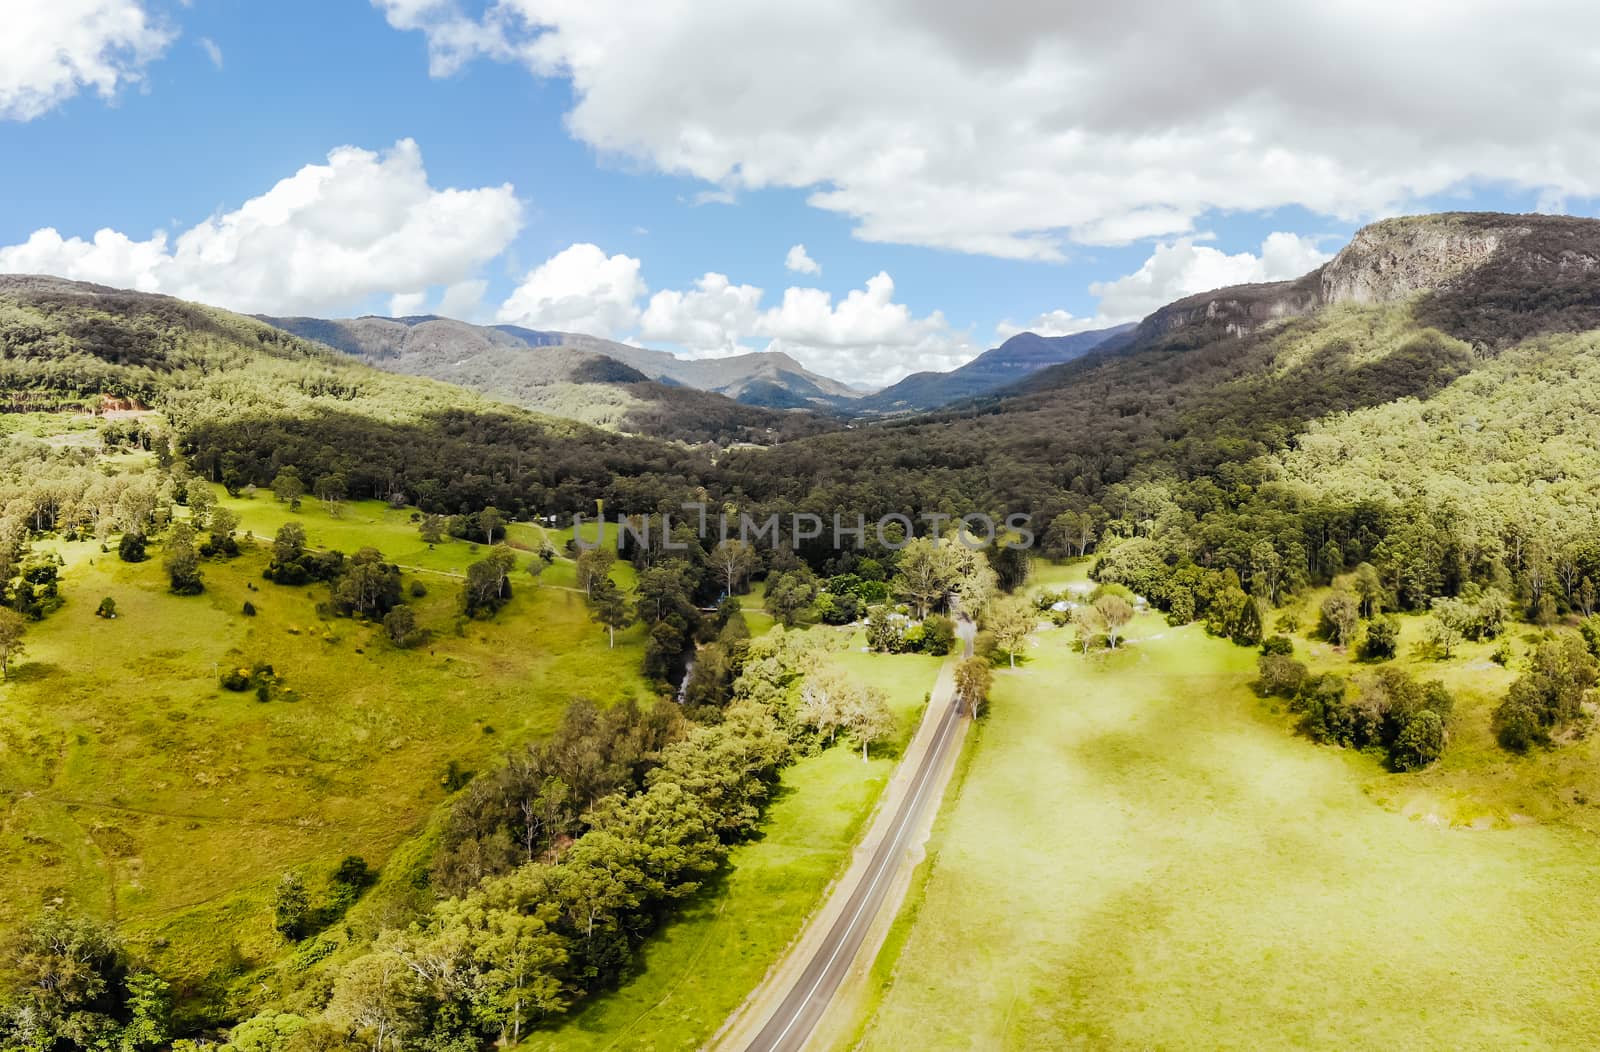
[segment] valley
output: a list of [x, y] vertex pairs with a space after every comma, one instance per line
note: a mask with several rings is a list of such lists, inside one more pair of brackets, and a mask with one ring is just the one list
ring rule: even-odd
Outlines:
[[[905, 909], [863, 948], [820, 1013], [812, 1047], [1077, 1047], [1274, 1046], [1571, 1047], [1595, 1026], [1586, 948], [1600, 932], [1592, 838], [1600, 828], [1600, 596], [1597, 292], [1600, 221], [1458, 214], [1383, 221], [1303, 278], [1201, 292], [1091, 341], [1020, 343], [941, 388], [961, 396], [847, 419], [839, 406], [743, 403], [752, 387], [675, 387], [580, 339], [420, 318], [270, 324], [203, 304], [46, 278], [0, 278], [0, 375], [10, 396], [0, 466], [0, 807], [0, 934], [14, 950], [0, 1033], [29, 1051], [86, 1022], [141, 1049], [235, 1052], [704, 1047], [782, 966], [808, 920], [826, 914], [942, 675], [975, 715], [929, 841], [905, 844], [896, 864], [919, 861]], [[105, 995], [36, 993], [64, 944], [99, 943]], [[589, 415], [542, 400], [592, 385], [654, 403], [663, 416]], [[673, 530], [618, 529], [596, 546], [594, 515], [638, 526], [671, 513]], [[718, 517], [772, 524], [756, 541], [718, 532]], [[880, 525], [842, 540], [818, 526], [837, 517]], [[1017, 521], [985, 538], [962, 515]]]

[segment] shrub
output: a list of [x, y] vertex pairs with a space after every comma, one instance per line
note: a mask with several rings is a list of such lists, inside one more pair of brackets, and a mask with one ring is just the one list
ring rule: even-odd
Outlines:
[[251, 678], [248, 669], [227, 669], [219, 677], [220, 685], [225, 689], [235, 692], [242, 692], [248, 690], [251, 685]]
[[115, 600], [110, 597], [105, 597], [100, 602], [95, 612], [96, 616], [107, 619], [115, 619], [117, 616], [117, 608]]
[[1440, 715], [1425, 708], [1416, 714], [1407, 722], [1397, 738], [1389, 753], [1390, 765], [1395, 771], [1410, 771], [1420, 769], [1437, 760], [1442, 753], [1445, 742], [1444, 724]]
[[414, 580], [411, 584], [409, 588], [410, 595], [414, 598], [423, 598], [427, 596], [428, 590], [424, 584], [418, 580]]
[[1268, 637], [1262, 641], [1261, 650], [1262, 655], [1277, 656], [1292, 656], [1294, 650], [1293, 641], [1286, 635], [1279, 634]]
[[923, 622], [922, 650], [930, 655], [941, 656], [948, 655], [954, 646], [956, 638], [954, 621], [942, 615], [932, 614]]
[[243, 603], [242, 610], [243, 617], [255, 617], [257, 612], [256, 609], [251, 601], [247, 600]]
[[142, 534], [130, 531], [123, 535], [119, 544], [119, 557], [123, 562], [134, 563], [144, 562], [147, 558], [146, 540]]
[[1258, 660], [1259, 681], [1258, 688], [1262, 694], [1268, 696], [1291, 697], [1295, 695], [1308, 675], [1307, 666], [1286, 655], [1272, 653], [1262, 655]]
[[1382, 661], [1394, 658], [1398, 652], [1400, 628], [1400, 622], [1393, 615], [1376, 618], [1368, 624], [1365, 637], [1359, 648], [1360, 658], [1371, 661]]

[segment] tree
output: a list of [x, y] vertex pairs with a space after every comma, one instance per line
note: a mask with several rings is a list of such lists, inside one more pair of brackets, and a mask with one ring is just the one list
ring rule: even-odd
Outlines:
[[725, 594], [731, 596], [737, 593], [740, 584], [759, 563], [754, 547], [742, 540], [728, 539], [718, 543], [709, 555], [709, 562], [722, 580]]
[[421, 1032], [425, 1024], [424, 991], [415, 970], [398, 954], [392, 951], [377, 951], [357, 958], [339, 972], [327, 1010], [329, 1018], [346, 1023], [370, 1039], [373, 1052], [413, 1048], [412, 1038]]
[[95, 613], [96, 616], [104, 619], [115, 619], [117, 616], [117, 605], [114, 598], [108, 596], [103, 598], [97, 607]]
[[424, 514], [420, 520], [418, 528], [421, 540], [430, 546], [440, 543], [443, 539], [445, 531], [445, 520], [443, 516], [436, 514]]
[[602, 577], [596, 581], [590, 591], [591, 618], [608, 630], [610, 648], [614, 648], [616, 631], [628, 627], [634, 621], [634, 613], [620, 588], [608, 577]]
[[364, 618], [381, 616], [393, 609], [401, 602], [401, 578], [398, 568], [385, 562], [381, 552], [371, 547], [364, 547], [351, 558], [333, 590], [334, 603], [342, 612]]
[[929, 610], [940, 606], [955, 584], [955, 571], [948, 554], [949, 547], [932, 538], [915, 538], [908, 542], [900, 554], [892, 590], [912, 603], [919, 621], [925, 617]]
[[861, 746], [864, 763], [869, 759], [869, 746], [888, 737], [894, 730], [895, 724], [883, 691], [870, 687], [854, 692], [843, 714], [843, 725], [852, 738]]
[[955, 672], [955, 694], [958, 702], [969, 715], [976, 717], [981, 713], [986, 703], [992, 683], [992, 672], [987, 660], [976, 656], [959, 662]]
[[385, 615], [383, 622], [385, 633], [395, 645], [404, 648], [410, 646], [415, 639], [418, 626], [414, 611], [408, 606], [402, 604], [396, 606]]
[[791, 628], [798, 624], [804, 612], [818, 596], [818, 584], [814, 573], [804, 565], [769, 578], [765, 599], [765, 607], [784, 627]]
[[146, 551], [147, 542], [143, 534], [137, 531], [129, 530], [123, 534], [119, 543], [119, 557], [123, 562], [134, 563], [142, 562], [147, 558]]
[[271, 488], [275, 498], [280, 503], [288, 503], [292, 505], [299, 501], [305, 492], [305, 486], [296, 469], [291, 466], [281, 469], [271, 483]]
[[1461, 599], [1440, 597], [1431, 602], [1431, 614], [1427, 628], [1427, 639], [1440, 658], [1447, 660], [1453, 656], [1455, 647], [1461, 643], [1471, 629], [1474, 621], [1474, 610]]
[[192, 524], [196, 530], [206, 529], [210, 515], [217, 503], [217, 499], [214, 491], [202, 478], [194, 477], [187, 482], [184, 493], [185, 500], [190, 510]]
[[1445, 733], [1443, 721], [1437, 713], [1426, 709], [1418, 712], [1407, 721], [1391, 748], [1389, 756], [1391, 765], [1396, 771], [1408, 771], [1419, 770], [1437, 760], [1443, 751], [1445, 743]]
[[1399, 650], [1400, 624], [1399, 619], [1391, 615], [1375, 617], [1367, 626], [1366, 634], [1360, 647], [1360, 655], [1363, 659], [1371, 661], [1382, 661], [1394, 658]]
[[515, 555], [507, 545], [501, 544], [495, 546], [487, 557], [468, 566], [463, 593], [463, 610], [470, 617], [484, 610], [493, 615], [510, 596], [509, 576], [516, 563]]
[[576, 559], [578, 585], [587, 595], [591, 594], [593, 585], [597, 580], [608, 576], [612, 566], [618, 557], [613, 549], [605, 547], [594, 547], [581, 550]]
[[1335, 646], [1347, 646], [1352, 642], [1360, 621], [1358, 601], [1349, 592], [1337, 591], [1324, 600], [1321, 606], [1321, 614], [1326, 632]]
[[273, 548], [275, 561], [281, 565], [298, 562], [305, 553], [306, 541], [306, 533], [302, 524], [290, 522], [283, 525], [276, 531]]
[[1361, 616], [1367, 618], [1376, 618], [1381, 612], [1384, 606], [1386, 593], [1381, 576], [1375, 567], [1368, 563], [1363, 562], [1356, 568], [1354, 585], [1356, 594], [1359, 598], [1359, 611]]
[[25, 649], [24, 637], [27, 629], [27, 622], [21, 615], [8, 608], [0, 607], [0, 674], [9, 678], [9, 666], [11, 661], [22, 654]]
[[1094, 602], [1093, 607], [1099, 621], [1104, 628], [1111, 648], [1116, 649], [1121, 631], [1132, 619], [1135, 612], [1133, 606], [1119, 594], [1105, 594]]
[[478, 515], [478, 528], [483, 532], [485, 544], [493, 544], [497, 534], [503, 533], [506, 522], [505, 516], [496, 508], [491, 505], [482, 509]]
[[211, 512], [209, 518], [209, 531], [213, 545], [220, 547], [228, 541], [232, 539], [239, 525], [239, 518], [236, 513], [226, 507], [216, 507]]
[[324, 503], [325, 509], [331, 517], [340, 517], [342, 513], [342, 503], [347, 497], [347, 484], [344, 474], [335, 472], [318, 478], [314, 484], [313, 491], [316, 498]]
[[1287, 655], [1267, 652], [1258, 658], [1258, 688], [1262, 694], [1267, 696], [1292, 697], [1297, 693], [1308, 674], [1307, 666]]
[[288, 941], [297, 941], [309, 934], [312, 914], [310, 898], [302, 878], [297, 873], [287, 872], [282, 875], [274, 894], [274, 922], [276, 930]]
[[796, 712], [796, 722], [825, 737], [830, 746], [839, 729], [845, 725], [850, 711], [859, 704], [857, 695], [861, 692], [841, 674], [832, 670], [822, 670], [805, 678], [801, 687], [799, 707]]
[[1010, 667], [1015, 668], [1015, 657], [1037, 625], [1037, 616], [1030, 603], [1021, 598], [1013, 597], [991, 603], [985, 625], [993, 635], [999, 647], [1007, 652]]
[[194, 541], [194, 531], [185, 521], [174, 524], [165, 546], [163, 565], [169, 577], [171, 592], [180, 595], [196, 595], [203, 591], [203, 583], [199, 571], [199, 557]]

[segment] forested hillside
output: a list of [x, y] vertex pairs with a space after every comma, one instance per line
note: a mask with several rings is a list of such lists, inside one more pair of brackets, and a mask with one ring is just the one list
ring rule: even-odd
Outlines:
[[[575, 337], [548, 344], [540, 338], [557, 334], [516, 335], [515, 327], [483, 327], [438, 317], [389, 318], [367, 317], [335, 321], [310, 318], [262, 318], [276, 327], [335, 348], [384, 370], [452, 383], [539, 412], [618, 431], [694, 443], [766, 443], [830, 429], [834, 425], [813, 413], [784, 411], [734, 401], [730, 396], [677, 382], [666, 370], [656, 369], [649, 375], [615, 357], [619, 354], [653, 368], [662, 359], [677, 362], [670, 354]], [[809, 405], [804, 397], [791, 398], [793, 405]], [[682, 362], [685, 371], [698, 363]]]
[[[1221, 290], [1178, 302], [1146, 319], [1126, 345], [1036, 374], [1025, 392], [995, 399], [980, 408], [727, 457], [717, 465], [720, 483], [746, 500], [828, 509], [956, 513], [972, 509], [1031, 512], [1056, 553], [1105, 552], [1101, 572], [1191, 616], [1205, 613], [1209, 595], [1222, 587], [1206, 576], [1230, 570], [1246, 587], [1268, 575], [1273, 595], [1318, 583], [1362, 562], [1374, 562], [1399, 584], [1399, 600], [1415, 608], [1468, 585], [1502, 584], [1533, 611], [1548, 597], [1543, 559], [1529, 563], [1517, 520], [1534, 516], [1584, 536], [1600, 451], [1586, 436], [1600, 430], [1600, 411], [1587, 393], [1599, 353], [1592, 337], [1554, 336], [1585, 330], [1600, 320], [1600, 221], [1472, 214], [1385, 221], [1364, 230], [1333, 262], [1298, 281]], [[1600, 553], [1574, 554], [1555, 602], [1566, 610], [1584, 576], [1600, 579]]]
[[292, 464], [307, 481], [338, 474], [351, 497], [407, 501], [450, 512], [491, 504], [520, 513], [592, 510], [594, 499], [607, 499], [619, 510], [649, 510], [661, 500], [678, 498], [705, 463], [699, 455], [666, 443], [622, 436], [565, 420], [531, 414], [444, 384], [386, 373], [252, 319], [166, 297], [116, 291], [70, 281], [0, 277], [0, 385], [14, 409], [61, 410], [118, 406], [159, 409], [196, 470], [232, 489], [269, 485], [283, 466]]

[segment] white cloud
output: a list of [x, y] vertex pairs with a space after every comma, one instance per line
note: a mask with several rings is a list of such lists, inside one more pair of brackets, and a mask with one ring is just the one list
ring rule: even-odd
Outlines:
[[138, 0], [21, 0], [0, 5], [0, 20], [5, 24], [0, 36], [0, 119], [32, 120], [88, 88], [109, 99], [122, 86], [142, 80], [144, 67], [161, 55], [175, 35], [156, 23]]
[[1051, 337], [1062, 336], [1107, 326], [1103, 318], [1077, 316], [1068, 311], [1059, 309], [1042, 313], [1029, 322], [1019, 325], [1005, 319], [996, 325], [996, 337], [1002, 342], [1021, 332], [1031, 332], [1040, 336]]
[[421, 315], [427, 313], [428, 294], [425, 290], [420, 292], [404, 293], [397, 294], [391, 297], [388, 312], [390, 317], [399, 318]]
[[1319, 249], [1314, 239], [1276, 231], [1265, 238], [1259, 255], [1243, 252], [1231, 255], [1185, 238], [1159, 246], [1137, 271], [1111, 281], [1092, 283], [1089, 292], [1099, 298], [1099, 316], [1113, 324], [1141, 319], [1158, 308], [1187, 295], [1238, 284], [1296, 278], [1314, 269], [1332, 255]]
[[537, 328], [578, 332], [613, 339], [671, 344], [692, 357], [712, 357], [756, 351], [782, 351], [824, 375], [856, 382], [887, 383], [918, 369], [950, 369], [974, 355], [966, 333], [952, 329], [940, 311], [921, 317], [894, 299], [894, 281], [882, 272], [836, 301], [828, 291], [815, 288], [788, 287], [777, 304], [765, 307], [765, 291], [715, 272], [703, 275], [690, 290], [658, 290], [640, 307], [648, 290], [640, 275], [640, 261], [625, 255], [610, 255], [593, 244], [575, 244], [534, 269], [499, 309], [498, 319]]
[[610, 338], [630, 332], [639, 320], [638, 300], [648, 290], [640, 277], [640, 260], [621, 254], [608, 256], [594, 244], [581, 243], [572, 245], [529, 272], [497, 312], [498, 320], [534, 328], [581, 333]]
[[711, 356], [740, 353], [749, 349], [739, 343], [754, 330], [763, 294], [762, 288], [746, 285], [733, 285], [725, 275], [710, 272], [697, 281], [695, 289], [688, 291], [665, 290], [654, 293], [640, 320], [639, 336], [643, 339], [677, 344], [696, 356]]
[[334, 149], [325, 164], [308, 165], [233, 211], [216, 215], [171, 239], [160, 231], [142, 242], [106, 228], [87, 241], [46, 228], [36, 231], [25, 243], [0, 248], [0, 272], [36, 272], [166, 293], [247, 312], [316, 314], [351, 307], [370, 296], [409, 292], [468, 281], [482, 264], [502, 253], [522, 226], [522, 208], [511, 185], [467, 190], [432, 188], [416, 143], [404, 139], [382, 154], [351, 147]]
[[810, 257], [803, 243], [792, 246], [788, 251], [785, 261], [786, 269], [793, 272], [810, 275], [820, 275], [822, 271], [822, 266]]
[[1156, 246], [1139, 270], [1110, 281], [1091, 283], [1089, 291], [1100, 300], [1095, 315], [1079, 316], [1065, 310], [1050, 310], [1021, 325], [1004, 319], [996, 327], [996, 338], [1003, 341], [1025, 330], [1043, 336], [1059, 336], [1137, 321], [1170, 302], [1194, 294], [1237, 284], [1294, 279], [1310, 272], [1333, 255], [1320, 249], [1316, 238], [1275, 231], [1264, 240], [1259, 254], [1244, 252], [1230, 255], [1212, 247], [1194, 243], [1212, 237], [1204, 233]]
[[216, 69], [220, 71], [224, 68], [224, 57], [220, 46], [214, 41], [207, 37], [203, 37], [198, 40], [198, 44]]
[[1298, 206], [1347, 220], [1393, 211], [1418, 199], [1484, 180], [1581, 196], [1600, 194], [1600, 91], [1595, 91], [1591, 41], [1600, 35], [1600, 6], [1548, 0], [1509, 5], [1493, 0], [1401, 5], [1368, 0], [1339, 4], [1245, 0], [1223, 6], [1136, 0], [1121, 5], [1041, 4], [1034, 0], [783, 0], [730, 6], [685, 0], [499, 0], [481, 20], [468, 19], [451, 0], [377, 0], [394, 26], [426, 32], [437, 72], [478, 55], [522, 63], [539, 75], [569, 78], [576, 98], [567, 125], [583, 143], [730, 191], [775, 187], [809, 189], [812, 205], [853, 219], [858, 237], [1019, 258], [1059, 259], [1068, 243], [1111, 243], [1188, 234], [1207, 212]]

